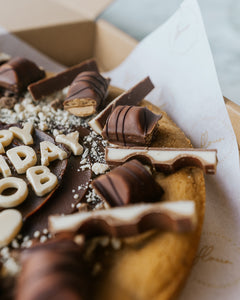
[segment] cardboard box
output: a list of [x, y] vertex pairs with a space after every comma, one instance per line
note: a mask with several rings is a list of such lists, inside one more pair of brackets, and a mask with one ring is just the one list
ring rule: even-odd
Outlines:
[[[13, 0], [0, 0], [1, 9], [0, 14], [0, 25], [7, 29], [7, 30], [55, 60], [67, 66], [76, 64], [83, 60], [92, 57], [96, 57], [101, 70], [107, 71], [117, 66], [134, 48], [137, 44], [137, 41], [104, 20], [95, 21], [96, 18], [113, 0], [44, 0], [23, 0], [19, 1]], [[240, 107], [236, 104], [225, 98], [226, 106], [236, 135], [239, 147], [240, 149]]]

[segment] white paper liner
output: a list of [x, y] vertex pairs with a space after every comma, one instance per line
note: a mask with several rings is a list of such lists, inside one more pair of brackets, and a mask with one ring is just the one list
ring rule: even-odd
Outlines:
[[[224, 104], [215, 69], [211, 52], [207, 38], [197, 0], [185, 0], [178, 11], [164, 24], [143, 40], [126, 60], [116, 69], [108, 74], [112, 79], [111, 84], [126, 89], [131, 87], [146, 76], [150, 76], [155, 86], [154, 91], [150, 93], [147, 99], [167, 112], [189, 137], [195, 147], [218, 149], [218, 160], [217, 175], [206, 177], [206, 213], [202, 237], [197, 257], [188, 282], [180, 297], [181, 300], [190, 300], [239, 299], [240, 291], [240, 185], [239, 154], [235, 136]], [[50, 60], [32, 48], [23, 43], [0, 28], [0, 51], [15, 55], [27, 56], [49, 70], [57, 72], [62, 70], [62, 66]]]

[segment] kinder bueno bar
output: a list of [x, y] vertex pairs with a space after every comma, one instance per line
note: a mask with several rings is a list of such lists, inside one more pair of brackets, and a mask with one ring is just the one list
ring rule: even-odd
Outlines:
[[84, 71], [98, 71], [98, 68], [95, 60], [87, 60], [79, 64], [69, 68], [62, 72], [57, 74], [54, 76], [47, 78], [46, 78], [28, 86], [28, 89], [31, 94], [35, 100], [39, 100], [43, 97], [47, 96], [64, 88], [70, 85], [76, 76], [80, 73]]
[[45, 72], [39, 68], [36, 64], [25, 58], [17, 57], [10, 60], [6, 64], [1, 65], [0, 70], [0, 87], [1, 87], [14, 93], [19, 94], [25, 90], [26, 90], [28, 85], [33, 82], [37, 81], [45, 77]]
[[77, 299], [81, 300], [86, 299], [89, 292], [89, 279], [90, 273], [83, 259], [83, 245], [78, 245], [69, 238], [65, 237], [62, 237], [43, 244], [36, 245], [26, 250], [21, 253], [21, 270], [17, 279], [16, 290], [16, 299], [32, 300], [33, 299], [49, 299], [53, 298], [58, 299]]
[[111, 166], [116, 166], [134, 158], [139, 160], [145, 163], [150, 163], [157, 170], [163, 172], [173, 172], [183, 167], [190, 166], [194, 166], [202, 168], [206, 174], [216, 174], [217, 158], [217, 150], [213, 150], [193, 149], [192, 148], [186, 149], [167, 148], [141, 147], [115, 147], [107, 146], [105, 152], [105, 158], [107, 163]]
[[195, 203], [192, 201], [178, 201], [174, 202], [168, 202], [145, 204], [137, 204], [128, 206], [88, 212], [83, 212], [65, 216], [49, 216], [49, 226], [51, 233], [69, 232], [80, 233], [84, 234], [85, 236], [108, 235], [116, 237], [126, 237], [135, 235], [153, 229], [164, 230], [178, 232], [188, 232], [194, 230], [197, 222], [195, 207]]
[[89, 124], [95, 132], [96, 131], [100, 135], [102, 131], [108, 118], [111, 113], [117, 106], [122, 105], [138, 105], [143, 98], [149, 93], [151, 92], [151, 91], [154, 87], [149, 77], [147, 77], [141, 81], [129, 90], [123, 93], [116, 98], [106, 106], [107, 107], [103, 110], [95, 117], [89, 122]]
[[68, 92], [67, 97], [63, 104], [64, 104], [64, 109], [77, 116], [84, 117], [90, 116], [90, 115], [94, 114], [99, 106], [102, 106], [107, 95], [108, 86], [111, 79], [105, 78], [102, 75], [96, 71], [87, 71], [81, 73], [75, 78], [70, 87]]
[[162, 115], [157, 115], [153, 113], [145, 107], [131, 106], [126, 105], [122, 106], [120, 105], [115, 108], [108, 118], [104, 127], [102, 134], [103, 138], [107, 139], [109, 142], [126, 146], [127, 145], [148, 145], [151, 143], [157, 128], [158, 122], [160, 118], [161, 120]]
[[109, 204], [111, 206], [119, 206], [126, 205], [130, 203], [139, 202], [155, 202], [160, 200], [163, 193], [161, 186], [155, 181], [152, 175], [138, 160], [132, 160], [120, 166], [119, 166], [110, 172], [106, 174], [100, 176], [92, 182], [92, 185], [101, 198], [105, 199]]

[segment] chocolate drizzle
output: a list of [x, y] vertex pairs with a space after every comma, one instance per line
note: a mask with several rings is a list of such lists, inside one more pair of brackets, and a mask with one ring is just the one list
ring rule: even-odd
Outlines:
[[131, 160], [123, 165], [116, 168], [107, 174], [101, 176], [94, 180], [92, 184], [98, 193], [112, 206], [117, 206], [126, 205], [130, 203], [139, 202], [150, 202], [159, 201], [163, 192], [162, 188], [157, 184], [152, 176], [139, 161], [135, 160]]
[[31, 94], [35, 100], [40, 100], [42, 97], [47, 96], [66, 87], [70, 85], [74, 79], [80, 72], [89, 71], [98, 71], [98, 68], [95, 60], [91, 59], [92, 60], [87, 60], [79, 64], [69, 68], [59, 73], [54, 76], [40, 80], [39, 82], [29, 85], [28, 89]]
[[[102, 106], [107, 94], [108, 85], [110, 80], [103, 77], [96, 71], [89, 71], [87, 72], [83, 72], [78, 75], [72, 83], [69, 90], [66, 100], [64, 102], [64, 108], [68, 110], [72, 113], [81, 116], [87, 116], [93, 114], [98, 108], [98, 107]], [[85, 111], [88, 107], [87, 112]]]
[[111, 143], [121, 144], [125, 146], [128, 145], [149, 145], [151, 142], [158, 123], [158, 121], [161, 117], [161, 115], [156, 115], [144, 107], [130, 106], [117, 106], [107, 119], [106, 124], [103, 130], [102, 134], [104, 138], [108, 139]]
[[16, 296], [17, 300], [50, 299], [62, 299], [77, 300], [86, 299], [89, 294], [89, 279], [90, 275], [85, 263], [82, 258], [83, 247], [76, 244], [68, 237], [61, 238], [61, 237], [43, 245], [39, 244], [28, 250], [24, 251], [21, 257], [22, 265], [22, 269], [17, 281]]

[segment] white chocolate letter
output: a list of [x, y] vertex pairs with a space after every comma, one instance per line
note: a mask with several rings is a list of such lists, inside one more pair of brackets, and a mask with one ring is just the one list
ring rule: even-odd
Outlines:
[[31, 123], [25, 123], [22, 129], [17, 127], [10, 127], [9, 130], [13, 133], [14, 137], [16, 137], [20, 139], [25, 145], [29, 145], [33, 144], [33, 139], [31, 134], [33, 130], [33, 124]]
[[64, 144], [69, 147], [72, 151], [74, 155], [81, 155], [83, 151], [83, 147], [78, 143], [79, 137], [79, 132], [75, 131], [75, 132], [70, 133], [66, 135], [63, 134], [59, 135], [56, 136], [56, 142]]
[[0, 130], [0, 154], [5, 153], [4, 146], [8, 146], [12, 141], [13, 139], [13, 135], [11, 131], [7, 130]]
[[15, 168], [18, 174], [24, 174], [28, 168], [35, 165], [37, 161], [37, 157], [35, 152], [31, 147], [27, 146], [18, 146], [7, 151], [7, 155], [10, 160]]
[[58, 182], [56, 175], [50, 172], [50, 170], [45, 166], [36, 166], [28, 169], [26, 174], [27, 178], [32, 186], [37, 196], [43, 196], [53, 190], [56, 186]]
[[[20, 204], [26, 199], [28, 194], [28, 190], [26, 182], [22, 179], [14, 177], [7, 177], [9, 178], [4, 178], [0, 180], [0, 207], [7, 208], [16, 206]], [[16, 189], [13, 194], [7, 195], [5, 195], [2, 193], [8, 189]]]
[[12, 240], [18, 233], [20, 230], [22, 226], [22, 218], [21, 214], [18, 210], [14, 209], [6, 209], [0, 213], [0, 247], [3, 247], [9, 244]]
[[1, 172], [4, 177], [8, 177], [11, 176], [11, 171], [7, 163], [2, 155], [0, 155], [0, 174]]
[[41, 160], [41, 164], [45, 166], [49, 166], [49, 162], [53, 161], [57, 159], [62, 160], [66, 158], [67, 157], [67, 153], [54, 144], [48, 141], [44, 141], [40, 143]]

